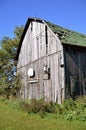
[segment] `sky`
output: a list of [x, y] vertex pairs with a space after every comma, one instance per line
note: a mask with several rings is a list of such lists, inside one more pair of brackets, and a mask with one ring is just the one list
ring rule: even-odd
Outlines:
[[56, 24], [69, 29], [85, 34], [86, 34], [86, 0], [0, 0], [0, 40], [2, 40], [4, 36], [12, 38], [14, 37], [14, 30], [16, 26], [18, 26], [25, 25], [28, 18], [31, 17], [38, 17]]

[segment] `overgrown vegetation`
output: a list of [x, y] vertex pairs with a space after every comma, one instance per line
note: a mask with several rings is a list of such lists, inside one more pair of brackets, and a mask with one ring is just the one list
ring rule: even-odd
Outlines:
[[22, 102], [21, 104], [21, 108], [27, 112], [29, 113], [33, 113], [38, 114], [42, 117], [44, 117], [48, 114], [54, 114], [52, 115], [56, 118], [63, 118], [67, 120], [75, 120], [86, 121], [86, 97], [81, 97], [79, 98], [75, 101], [74, 101], [71, 99], [69, 99], [65, 101], [64, 102], [62, 105], [56, 104], [58, 103], [47, 102], [43, 100], [35, 100], [35, 99], [30, 102]]
[[85, 130], [86, 128], [86, 107], [86, 97], [82, 98], [82, 97], [77, 99], [77, 101], [72, 101], [74, 100], [70, 99], [66, 101], [61, 105], [59, 105], [56, 103], [46, 102], [42, 99], [38, 100], [23, 100], [9, 99], [9, 100], [4, 97], [0, 97], [0, 130], [14, 130], [18, 129], [19, 130], [39, 130], [37, 129], [44, 130], [65, 130]]
[[46, 116], [52, 115], [50, 116], [56, 119], [64, 119], [69, 121], [73, 121], [77, 120], [82, 121], [86, 121], [86, 97], [81, 97], [79, 98], [75, 101], [74, 101], [71, 99], [69, 99], [63, 102], [64, 103], [60, 105], [60, 104], [44, 101], [43, 99], [38, 100], [34, 99], [30, 100], [26, 99], [28, 100], [19, 100], [21, 99], [17, 100], [13, 99], [14, 100], [7, 100], [4, 98], [3, 98], [0, 100], [5, 102], [4, 103], [9, 105], [10, 107], [24, 111], [30, 115], [36, 114], [37, 115], [43, 118], [48, 117]]
[[20, 85], [19, 87], [17, 83], [17, 87], [16, 84], [19, 79], [19, 76], [17, 76], [19, 75], [15, 76], [16, 68], [16, 63], [14, 59], [15, 59], [15, 57], [17, 49], [18, 44], [23, 30], [23, 26], [19, 27], [17, 25], [14, 31], [14, 36], [15, 34], [14, 38], [4, 37], [0, 43], [1, 47], [0, 45], [0, 95], [6, 95], [6, 96], [8, 99], [10, 95], [14, 95], [13, 96], [15, 95], [15, 91], [18, 90], [18, 86], [20, 89]]
[[[14, 100], [12, 99], [8, 100], [4, 98], [0, 99], [0, 130], [85, 130], [86, 128], [86, 122], [76, 121], [71, 121], [71, 122], [64, 119], [56, 118], [55, 119], [55, 115], [51, 114], [48, 114], [42, 118], [36, 114], [29, 114], [26, 112], [21, 110], [20, 105], [23, 102], [20, 100]], [[30, 103], [30, 101], [25, 101], [23, 101], [27, 103], [28, 102]]]

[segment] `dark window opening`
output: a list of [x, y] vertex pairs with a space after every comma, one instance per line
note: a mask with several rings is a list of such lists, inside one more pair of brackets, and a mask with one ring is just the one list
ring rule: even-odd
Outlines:
[[31, 21], [31, 31], [33, 31], [33, 23]]
[[46, 48], [46, 55], [48, 52], [48, 35], [47, 30], [47, 26], [45, 26], [45, 36]]
[[48, 79], [50, 79], [50, 68], [48, 68]]

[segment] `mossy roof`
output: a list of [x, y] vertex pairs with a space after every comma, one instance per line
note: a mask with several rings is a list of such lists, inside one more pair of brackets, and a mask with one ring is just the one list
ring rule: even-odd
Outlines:
[[44, 22], [50, 27], [52, 31], [58, 35], [62, 43], [63, 44], [74, 45], [84, 47], [86, 47], [86, 35], [84, 35], [80, 33], [75, 32], [64, 28], [60, 26], [53, 24], [44, 20], [37, 18], [28, 18], [28, 19], [25, 26], [24, 30], [20, 39], [19, 45], [17, 51], [17, 53], [15, 59], [18, 60], [19, 54], [21, 49], [22, 43], [23, 40], [27, 31], [29, 25], [31, 21], [35, 21], [44, 23]]
[[67, 44], [79, 46], [86, 47], [86, 35], [73, 31], [69, 30], [59, 26], [46, 21], [47, 25], [50, 27], [52, 31], [58, 35], [60, 39], [63, 44]]

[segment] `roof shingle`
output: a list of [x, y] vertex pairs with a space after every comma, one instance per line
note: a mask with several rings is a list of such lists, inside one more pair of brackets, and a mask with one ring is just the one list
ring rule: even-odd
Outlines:
[[46, 21], [45, 21], [47, 24], [51, 29], [54, 33], [58, 34], [59, 37], [62, 43], [67, 44], [79, 46], [86, 47], [86, 35], [73, 31], [69, 30], [59, 26]]

